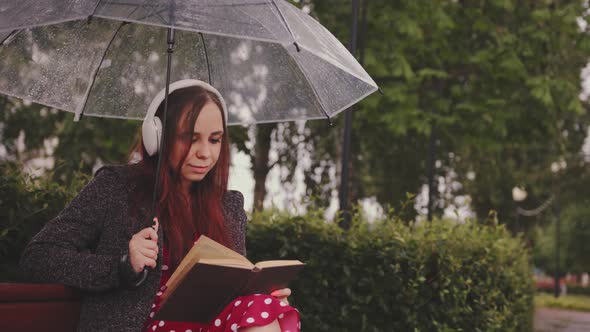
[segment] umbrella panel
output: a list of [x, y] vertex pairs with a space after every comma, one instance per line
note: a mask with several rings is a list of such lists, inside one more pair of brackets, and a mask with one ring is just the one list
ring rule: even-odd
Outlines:
[[0, 0], [0, 31], [8, 31], [42, 25], [57, 23], [85, 18], [92, 14], [99, 0], [41, 0]]
[[[121, 21], [160, 26], [242, 38], [277, 42], [285, 44], [294, 41], [273, 0], [178, 0], [172, 1], [148, 0], [0, 0], [0, 31], [8, 31], [83, 19], [92, 16]], [[276, 2], [284, 2], [284, 0], [277, 0]]]
[[225, 97], [228, 104], [230, 124], [272, 122], [288, 120], [326, 118], [312, 88], [292, 56], [291, 52], [296, 52], [295, 47], [285, 48], [278, 44], [208, 35], [205, 39], [211, 71], [212, 82]]
[[149, 1], [143, 0], [103, 1], [97, 7], [94, 16], [173, 28], [227, 36], [284, 43], [292, 42], [293, 40], [273, 1], [263, 0], [179, 0], [167, 2], [153, 0]]
[[291, 30], [299, 46], [334, 66], [346, 71], [369, 84], [375, 86], [374, 92], [376, 89], [376, 84], [346, 48], [332, 34], [313, 18], [290, 4], [281, 1], [277, 3]]
[[[84, 115], [137, 119], [143, 119], [146, 111], [152, 99], [159, 91], [165, 87], [167, 58], [166, 49], [166, 29], [152, 26], [133, 24], [125, 24], [120, 29], [110, 46], [98, 71], [84, 110]], [[200, 34], [180, 31], [176, 35], [176, 41], [171, 70], [171, 81], [188, 78], [196, 78], [207, 81], [208, 73], [202, 41]]]
[[38, 102], [50, 106], [73, 112], [82, 104], [94, 71], [99, 66], [103, 52], [107, 47], [109, 41], [115, 33], [118, 22], [103, 22], [103, 24], [88, 24], [84, 21], [77, 21], [62, 24], [19, 31], [16, 35], [5, 42], [0, 49], [0, 92], [9, 95]]

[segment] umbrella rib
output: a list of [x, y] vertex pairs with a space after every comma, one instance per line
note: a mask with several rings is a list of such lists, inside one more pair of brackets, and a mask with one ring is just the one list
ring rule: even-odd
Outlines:
[[105, 50], [98, 65], [93, 73], [92, 78], [88, 87], [85, 94], [84, 102], [81, 108], [77, 109], [75, 113], [74, 121], [79, 121], [82, 116], [87, 103], [90, 91], [94, 85], [95, 80], [98, 73], [106, 55], [110, 47], [116, 36], [120, 30], [128, 22], [122, 22], [114, 33]]
[[88, 16], [91, 17], [92, 17], [96, 11], [102, 0], [98, 0], [96, 5], [94, 9], [90, 15]]
[[309, 78], [305, 70], [304, 69], [294, 57], [292, 57], [292, 58], [295, 63], [299, 68], [302, 74], [305, 78], [309, 85], [312, 91], [316, 97], [320, 106], [320, 109], [327, 119], [331, 125], [333, 124], [330, 116], [326, 111], [321, 98], [316, 90], [315, 86]]
[[[225, 7], [234, 7], [253, 6], [266, 5], [269, 3], [265, 1], [261, 1], [263, 2], [252, 3], [238, 4], [239, 3], [229, 4], [215, 4], [203, 6], [204, 7], [209, 8], [218, 7], [216, 8]], [[107, 1], [104, 3], [113, 5], [132, 6], [138, 6], [138, 4], [136, 3], [124, 2], [119, 2]], [[152, 7], [158, 7], [161, 5], [153, 4], [143, 4], [139, 6]]]
[[13, 39], [16, 35], [22, 31], [23, 30], [13, 30], [0, 42], [0, 46], [1, 46], [8, 40], [12, 38]]
[[271, 0], [272, 2], [279, 14], [281, 19], [285, 25], [293, 40], [295, 46], [298, 52], [300, 51], [297, 42], [293, 33], [288, 23], [283, 14], [276, 3], [275, 0]]
[[204, 52], [205, 56], [206, 66], [207, 64], [208, 78], [208, 83], [211, 85], [213, 85], [212, 80], [210, 68], [210, 64], [209, 62], [207, 49], [203, 34], [200, 32], [199, 32], [203, 45]]

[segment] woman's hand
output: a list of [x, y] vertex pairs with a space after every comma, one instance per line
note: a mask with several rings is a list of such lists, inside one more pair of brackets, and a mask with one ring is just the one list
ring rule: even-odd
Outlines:
[[156, 268], [156, 262], [158, 255], [158, 244], [157, 246], [158, 237], [157, 233], [159, 225], [157, 218], [154, 218], [155, 226], [145, 228], [133, 235], [129, 243], [129, 255], [130, 263], [136, 273], [140, 272], [147, 266], [152, 268]]
[[278, 299], [286, 304], [289, 304], [287, 297], [291, 295], [291, 290], [288, 288], [283, 288], [285, 289], [280, 289], [272, 292], [270, 295]]

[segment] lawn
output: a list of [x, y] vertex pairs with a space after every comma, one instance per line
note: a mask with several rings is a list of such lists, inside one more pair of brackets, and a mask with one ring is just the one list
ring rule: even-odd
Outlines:
[[535, 297], [535, 307], [542, 307], [557, 308], [574, 310], [590, 312], [590, 296], [578, 295], [567, 295], [556, 298], [552, 295], [546, 294], [537, 294]]

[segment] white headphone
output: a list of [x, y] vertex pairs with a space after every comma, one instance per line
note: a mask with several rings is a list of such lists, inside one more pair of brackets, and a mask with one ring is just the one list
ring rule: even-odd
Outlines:
[[[159, 117], [154, 115], [156, 112], [160, 105], [164, 101], [165, 89], [162, 89], [153, 99], [147, 111], [147, 113], [142, 125], [142, 138], [145, 149], [150, 156], [154, 155], [159, 151], [162, 134], [162, 123]], [[227, 122], [228, 114], [226, 104], [219, 91], [209, 84], [200, 80], [192, 79], [183, 79], [170, 84], [169, 89], [169, 94], [176, 90], [194, 86], [200, 87], [215, 94], [220, 101], [224, 115], [224, 128]]]

